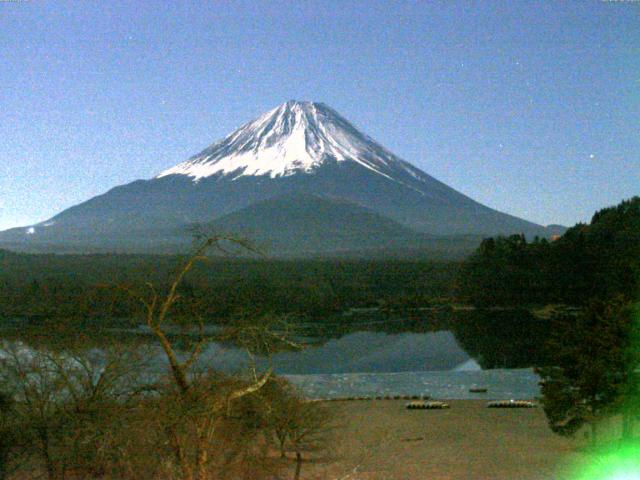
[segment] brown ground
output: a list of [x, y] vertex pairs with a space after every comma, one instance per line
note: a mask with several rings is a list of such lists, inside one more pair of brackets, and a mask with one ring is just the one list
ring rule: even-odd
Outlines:
[[342, 438], [336, 445], [334, 454], [338, 460], [331, 466], [304, 464], [301, 479], [324, 479], [399, 480], [412, 479], [509, 480], [566, 479], [566, 464], [580, 458], [584, 440], [559, 437], [549, 430], [542, 409], [487, 409], [485, 401], [469, 400], [450, 401], [450, 410], [405, 410], [405, 400], [331, 402], [331, 407], [340, 411], [340, 426], [335, 433]]

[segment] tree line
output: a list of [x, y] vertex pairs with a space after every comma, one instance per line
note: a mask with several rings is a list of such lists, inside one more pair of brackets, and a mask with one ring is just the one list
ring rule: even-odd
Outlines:
[[640, 282], [640, 197], [634, 197], [615, 206], [603, 209], [594, 214], [589, 224], [578, 224], [570, 228], [559, 238], [552, 241], [537, 238], [530, 242], [522, 235], [484, 239], [474, 254], [464, 262], [456, 282], [456, 294], [461, 301], [485, 306], [517, 306], [561, 303], [580, 306], [585, 305], [595, 298], [610, 298], [619, 295], [628, 301], [638, 298]]
[[589, 224], [577, 224], [553, 242], [538, 238], [529, 243], [522, 235], [486, 239], [462, 267], [457, 282], [458, 296], [468, 302], [485, 306], [538, 306], [552, 304], [562, 304], [579, 307], [575, 309], [557, 308], [546, 309], [550, 322], [541, 360], [536, 370], [541, 377], [542, 403], [552, 431], [565, 435], [572, 435], [586, 425], [590, 426], [593, 443], [597, 438], [597, 427], [604, 418], [622, 415], [623, 437], [629, 440], [633, 435], [633, 426], [640, 410], [640, 197], [634, 197], [615, 206], [603, 209], [594, 214]]
[[[446, 262], [387, 260], [311, 260], [229, 259], [211, 258], [208, 263], [195, 266], [189, 277], [179, 286], [183, 302], [176, 306], [176, 315], [183, 311], [196, 310], [208, 321], [220, 321], [247, 311], [255, 313], [295, 314], [318, 319], [353, 308], [374, 306], [392, 309], [423, 307], [451, 296], [451, 287], [459, 264]], [[103, 324], [113, 319], [132, 318], [139, 314], [139, 305], [126, 295], [103, 287], [115, 284], [126, 284], [136, 289], [152, 281], [160, 291], [168, 288], [167, 280], [176, 270], [183, 259], [177, 256], [127, 255], [34, 255], [0, 251], [0, 318], [63, 319], [82, 319]]]

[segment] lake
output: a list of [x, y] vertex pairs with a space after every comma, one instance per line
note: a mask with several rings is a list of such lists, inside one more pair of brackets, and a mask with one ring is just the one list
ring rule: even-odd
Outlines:
[[[287, 377], [311, 398], [331, 398], [351, 396], [429, 395], [435, 398], [461, 399], [474, 398], [531, 398], [539, 395], [538, 378], [530, 367], [535, 363], [546, 327], [544, 323], [521, 312], [508, 314], [492, 312], [454, 318], [447, 322], [373, 322], [375, 330], [362, 329], [362, 325], [341, 331], [330, 328], [320, 335], [307, 337], [307, 347], [300, 351], [286, 351], [273, 355], [272, 364], [276, 373]], [[228, 372], [240, 372], [249, 364], [247, 354], [234, 346], [211, 341], [203, 349], [198, 365], [203, 368], [211, 368]], [[155, 345], [146, 327], [118, 331], [124, 337], [140, 337], [144, 343]], [[155, 371], [162, 372], [166, 368], [163, 353], [155, 346], [150, 349]], [[471, 394], [468, 389], [479, 386], [489, 388], [486, 394]], [[257, 362], [260, 367], [267, 367], [266, 359], [258, 357]]]

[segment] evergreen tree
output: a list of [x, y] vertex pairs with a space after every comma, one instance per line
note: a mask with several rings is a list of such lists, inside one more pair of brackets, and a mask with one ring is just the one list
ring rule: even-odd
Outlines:
[[640, 197], [635, 197], [616, 206], [603, 209], [595, 213], [590, 224], [578, 224], [567, 230], [561, 238], [552, 242], [537, 239], [530, 243], [521, 235], [486, 239], [472, 256], [464, 263], [457, 281], [457, 295], [460, 300], [478, 305], [524, 306], [534, 304], [562, 303], [578, 306], [585, 306], [594, 298], [606, 299], [621, 295], [629, 302], [640, 297]]
[[591, 428], [592, 438], [595, 443], [597, 423], [601, 418], [621, 412], [624, 407], [635, 403], [633, 384], [635, 380], [634, 372], [640, 365], [640, 351], [637, 347], [638, 329], [631, 306], [621, 296], [608, 301], [596, 300], [591, 302], [584, 312], [575, 317], [566, 314], [556, 319], [547, 347], [550, 366], [535, 369], [542, 379], [542, 403], [552, 431], [562, 435], [571, 435], [587, 423]]

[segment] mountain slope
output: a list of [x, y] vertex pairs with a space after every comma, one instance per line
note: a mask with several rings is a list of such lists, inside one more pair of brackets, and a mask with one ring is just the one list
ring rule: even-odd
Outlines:
[[[290, 101], [268, 112], [184, 162], [162, 172], [153, 179], [136, 181], [116, 188], [71, 208], [40, 224], [0, 233], [0, 243], [16, 245], [46, 245], [53, 250], [71, 245], [103, 249], [130, 249], [144, 251], [158, 245], [168, 245], [185, 242], [184, 226], [195, 222], [208, 223], [259, 202], [296, 193], [334, 200], [340, 199], [393, 221], [412, 231], [433, 235], [488, 235], [518, 233], [544, 236], [548, 233], [544, 227], [488, 208], [449, 187], [396, 156], [359, 131], [336, 112], [324, 104]], [[310, 226], [317, 212], [307, 210], [300, 204], [300, 212], [306, 211]]]
[[215, 220], [212, 225], [214, 230], [238, 233], [255, 240], [266, 248], [268, 252], [305, 253], [333, 253], [367, 249], [417, 247], [428, 243], [429, 237], [409, 229], [392, 220], [345, 200], [337, 200], [301, 193], [294, 193], [259, 202]]

